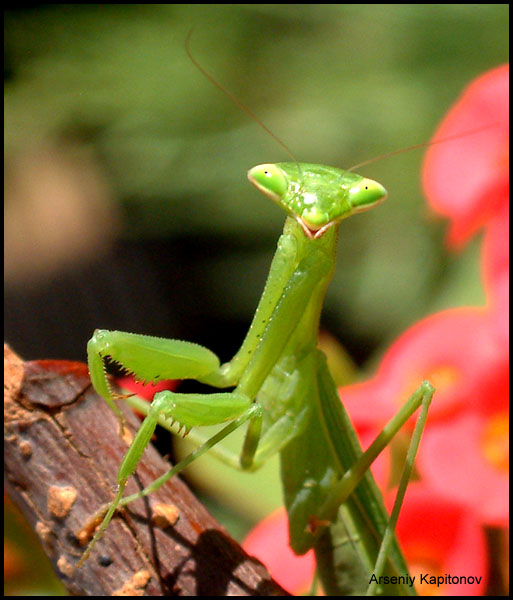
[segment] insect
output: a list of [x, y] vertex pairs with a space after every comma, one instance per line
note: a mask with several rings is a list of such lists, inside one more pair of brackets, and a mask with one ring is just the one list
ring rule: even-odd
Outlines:
[[[317, 332], [325, 293], [334, 271], [338, 226], [343, 219], [375, 207], [386, 199], [386, 190], [377, 182], [346, 170], [294, 161], [259, 165], [247, 172], [251, 183], [288, 213], [259, 305], [243, 344], [230, 362], [221, 365], [215, 353], [193, 343], [116, 331], [96, 330], [87, 346], [91, 383], [122, 420], [105, 369], [105, 359], [112, 360], [143, 381], [191, 378], [219, 389], [235, 388], [231, 391], [206, 394], [184, 394], [167, 391], [156, 393], [143, 422], [123, 460], [118, 473], [118, 491], [112, 503], [99, 511], [106, 516], [78, 564], [83, 562], [108, 525], [116, 510], [141, 496], [148, 495], [237, 428], [247, 423], [247, 430], [239, 462], [241, 469], [255, 470], [276, 453], [280, 454], [284, 499], [288, 514], [290, 543], [297, 555], [315, 549], [320, 578], [326, 595], [364, 594], [374, 573], [407, 577], [408, 569], [392, 531], [411, 469], [433, 388], [425, 381], [363, 454], [352, 425], [342, 405], [322, 352], [317, 347]], [[186, 433], [193, 427], [227, 423], [221, 430], [140, 493], [123, 498], [126, 481], [133, 474], [160, 418], [178, 423]], [[380, 494], [368, 467], [407, 420], [422, 405], [422, 412], [412, 439], [411, 454], [390, 522]], [[415, 593], [409, 585], [390, 584], [377, 591], [390, 595]]]

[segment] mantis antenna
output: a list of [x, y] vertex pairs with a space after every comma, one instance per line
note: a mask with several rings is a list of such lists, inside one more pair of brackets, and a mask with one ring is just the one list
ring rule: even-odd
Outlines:
[[205, 77], [223, 93], [237, 106], [243, 111], [279, 144], [293, 160], [297, 166], [300, 176], [302, 172], [298, 161], [292, 152], [283, 141], [266, 126], [259, 117], [255, 115], [252, 111], [239, 100], [228, 90], [219, 83], [196, 59], [193, 55], [190, 48], [190, 42], [194, 29], [192, 27], [187, 36], [185, 42], [185, 47], [187, 54], [194, 65]]
[[347, 169], [344, 169], [344, 173], [349, 172], [353, 172], [357, 169], [390, 157], [414, 150], [428, 147], [436, 144], [443, 143], [459, 139], [460, 138], [475, 134], [487, 129], [497, 126], [497, 123], [492, 123], [470, 130], [449, 136], [443, 138], [421, 143], [387, 152], [356, 164]]
[[347, 171], [353, 171], [359, 168], [390, 157], [410, 151], [431, 146], [437, 144], [452, 141], [464, 137], [478, 133], [489, 128], [497, 125], [496, 123], [492, 123], [470, 130], [449, 136], [443, 138], [421, 143], [395, 150], [379, 155], [356, 164], [350, 167]]

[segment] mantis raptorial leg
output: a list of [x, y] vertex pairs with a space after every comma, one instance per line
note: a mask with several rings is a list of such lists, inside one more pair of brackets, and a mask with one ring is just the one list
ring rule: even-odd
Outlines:
[[[238, 463], [245, 470], [256, 469], [274, 454], [280, 453], [284, 498], [289, 520], [290, 547], [298, 554], [315, 549], [321, 581], [326, 594], [364, 594], [375, 569], [387, 574], [407, 574], [407, 567], [393, 532], [397, 510], [390, 521], [378, 489], [368, 467], [421, 404], [425, 415], [434, 389], [425, 381], [364, 454], [352, 425], [340, 401], [322, 352], [317, 349], [317, 332], [325, 292], [334, 271], [338, 226], [344, 218], [373, 208], [386, 198], [386, 190], [377, 182], [348, 171], [322, 165], [290, 162], [258, 165], [248, 172], [249, 181], [286, 211], [288, 215], [253, 322], [239, 351], [228, 363], [220, 365], [218, 358], [207, 349], [191, 343], [115, 331], [96, 330], [87, 347], [92, 384], [119, 415], [104, 367], [105, 359], [113, 360], [142, 381], [191, 378], [218, 388], [236, 388], [230, 392], [207, 394], [183, 394], [166, 391], [157, 393], [120, 467], [116, 497], [111, 504], [99, 509], [93, 518], [104, 515], [103, 522], [79, 562], [83, 562], [108, 525], [116, 510], [141, 496], [148, 495], [237, 428], [248, 422], [245, 440]], [[221, 431], [196, 448], [194, 452], [139, 493], [123, 498], [124, 489], [158, 423], [173, 420], [185, 431], [205, 425], [228, 423]], [[391, 585], [381, 592], [394, 595], [415, 593], [411, 587]], [[404, 492], [412, 462], [411, 455], [400, 494]], [[420, 436], [416, 433], [414, 449]]]

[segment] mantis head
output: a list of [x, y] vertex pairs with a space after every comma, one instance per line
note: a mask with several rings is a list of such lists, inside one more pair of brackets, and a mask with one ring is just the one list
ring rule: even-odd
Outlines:
[[248, 173], [248, 179], [262, 192], [280, 205], [298, 221], [309, 238], [319, 238], [331, 226], [353, 214], [366, 211], [385, 200], [387, 193], [384, 187], [375, 181], [350, 172], [322, 165], [303, 163], [277, 163], [254, 166]]

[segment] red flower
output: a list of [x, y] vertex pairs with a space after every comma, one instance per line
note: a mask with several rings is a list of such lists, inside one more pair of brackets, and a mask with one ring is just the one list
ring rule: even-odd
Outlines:
[[499, 343], [503, 346], [504, 353], [508, 354], [509, 342], [509, 203], [505, 203], [502, 209], [495, 215], [486, 228], [483, 246], [482, 259], [482, 270], [488, 305], [491, 316], [491, 325]]
[[508, 447], [509, 421], [506, 401], [501, 410], [463, 413], [445, 423], [434, 424], [426, 429], [419, 452], [417, 465], [422, 477], [440, 496], [456, 502], [472, 511], [483, 524], [498, 526], [507, 526], [509, 519], [509, 451]]
[[486, 73], [471, 83], [444, 119], [434, 137], [441, 140], [476, 130], [483, 126], [481, 131], [429, 147], [426, 155], [423, 172], [423, 185], [428, 202], [435, 211], [447, 216], [452, 220], [448, 238], [449, 245], [460, 246], [480, 227], [486, 224], [508, 200], [509, 190], [508, 150], [509, 146], [509, 65], [504, 65]]
[[289, 545], [288, 540], [288, 523], [285, 509], [281, 507], [263, 520], [251, 531], [242, 544], [244, 550], [264, 563], [275, 580], [285, 589], [294, 595], [305, 594], [310, 588], [313, 580], [315, 569], [315, 558], [312, 550], [302, 556], [295, 555]]
[[127, 390], [138, 396], [147, 400], [152, 401], [155, 394], [162, 391], [169, 390], [174, 391], [180, 381], [174, 380], [163, 380], [156, 383], [144, 383], [136, 381], [132, 376], [116, 377], [116, 382], [118, 386]]
[[429, 423], [450, 417], [462, 409], [467, 409], [473, 404], [490, 401], [504, 388], [505, 360], [503, 350], [491, 332], [488, 312], [484, 308], [472, 307], [447, 310], [428, 317], [415, 324], [395, 341], [386, 353], [375, 377], [367, 382], [344, 387], [339, 390], [341, 399], [357, 427], [374, 426], [382, 427], [395, 413], [424, 379], [429, 379], [437, 391], [430, 410]]
[[[482, 595], [486, 587], [488, 570], [487, 565], [486, 542], [483, 530], [475, 515], [458, 504], [440, 496], [423, 483], [416, 482], [409, 485], [397, 524], [396, 531], [410, 568], [410, 574], [415, 577], [415, 588], [420, 595], [454, 596], [467, 595]], [[431, 577], [442, 577], [434, 583]], [[448, 582], [446, 575], [456, 578]], [[462, 576], [470, 578], [465, 583]]]

